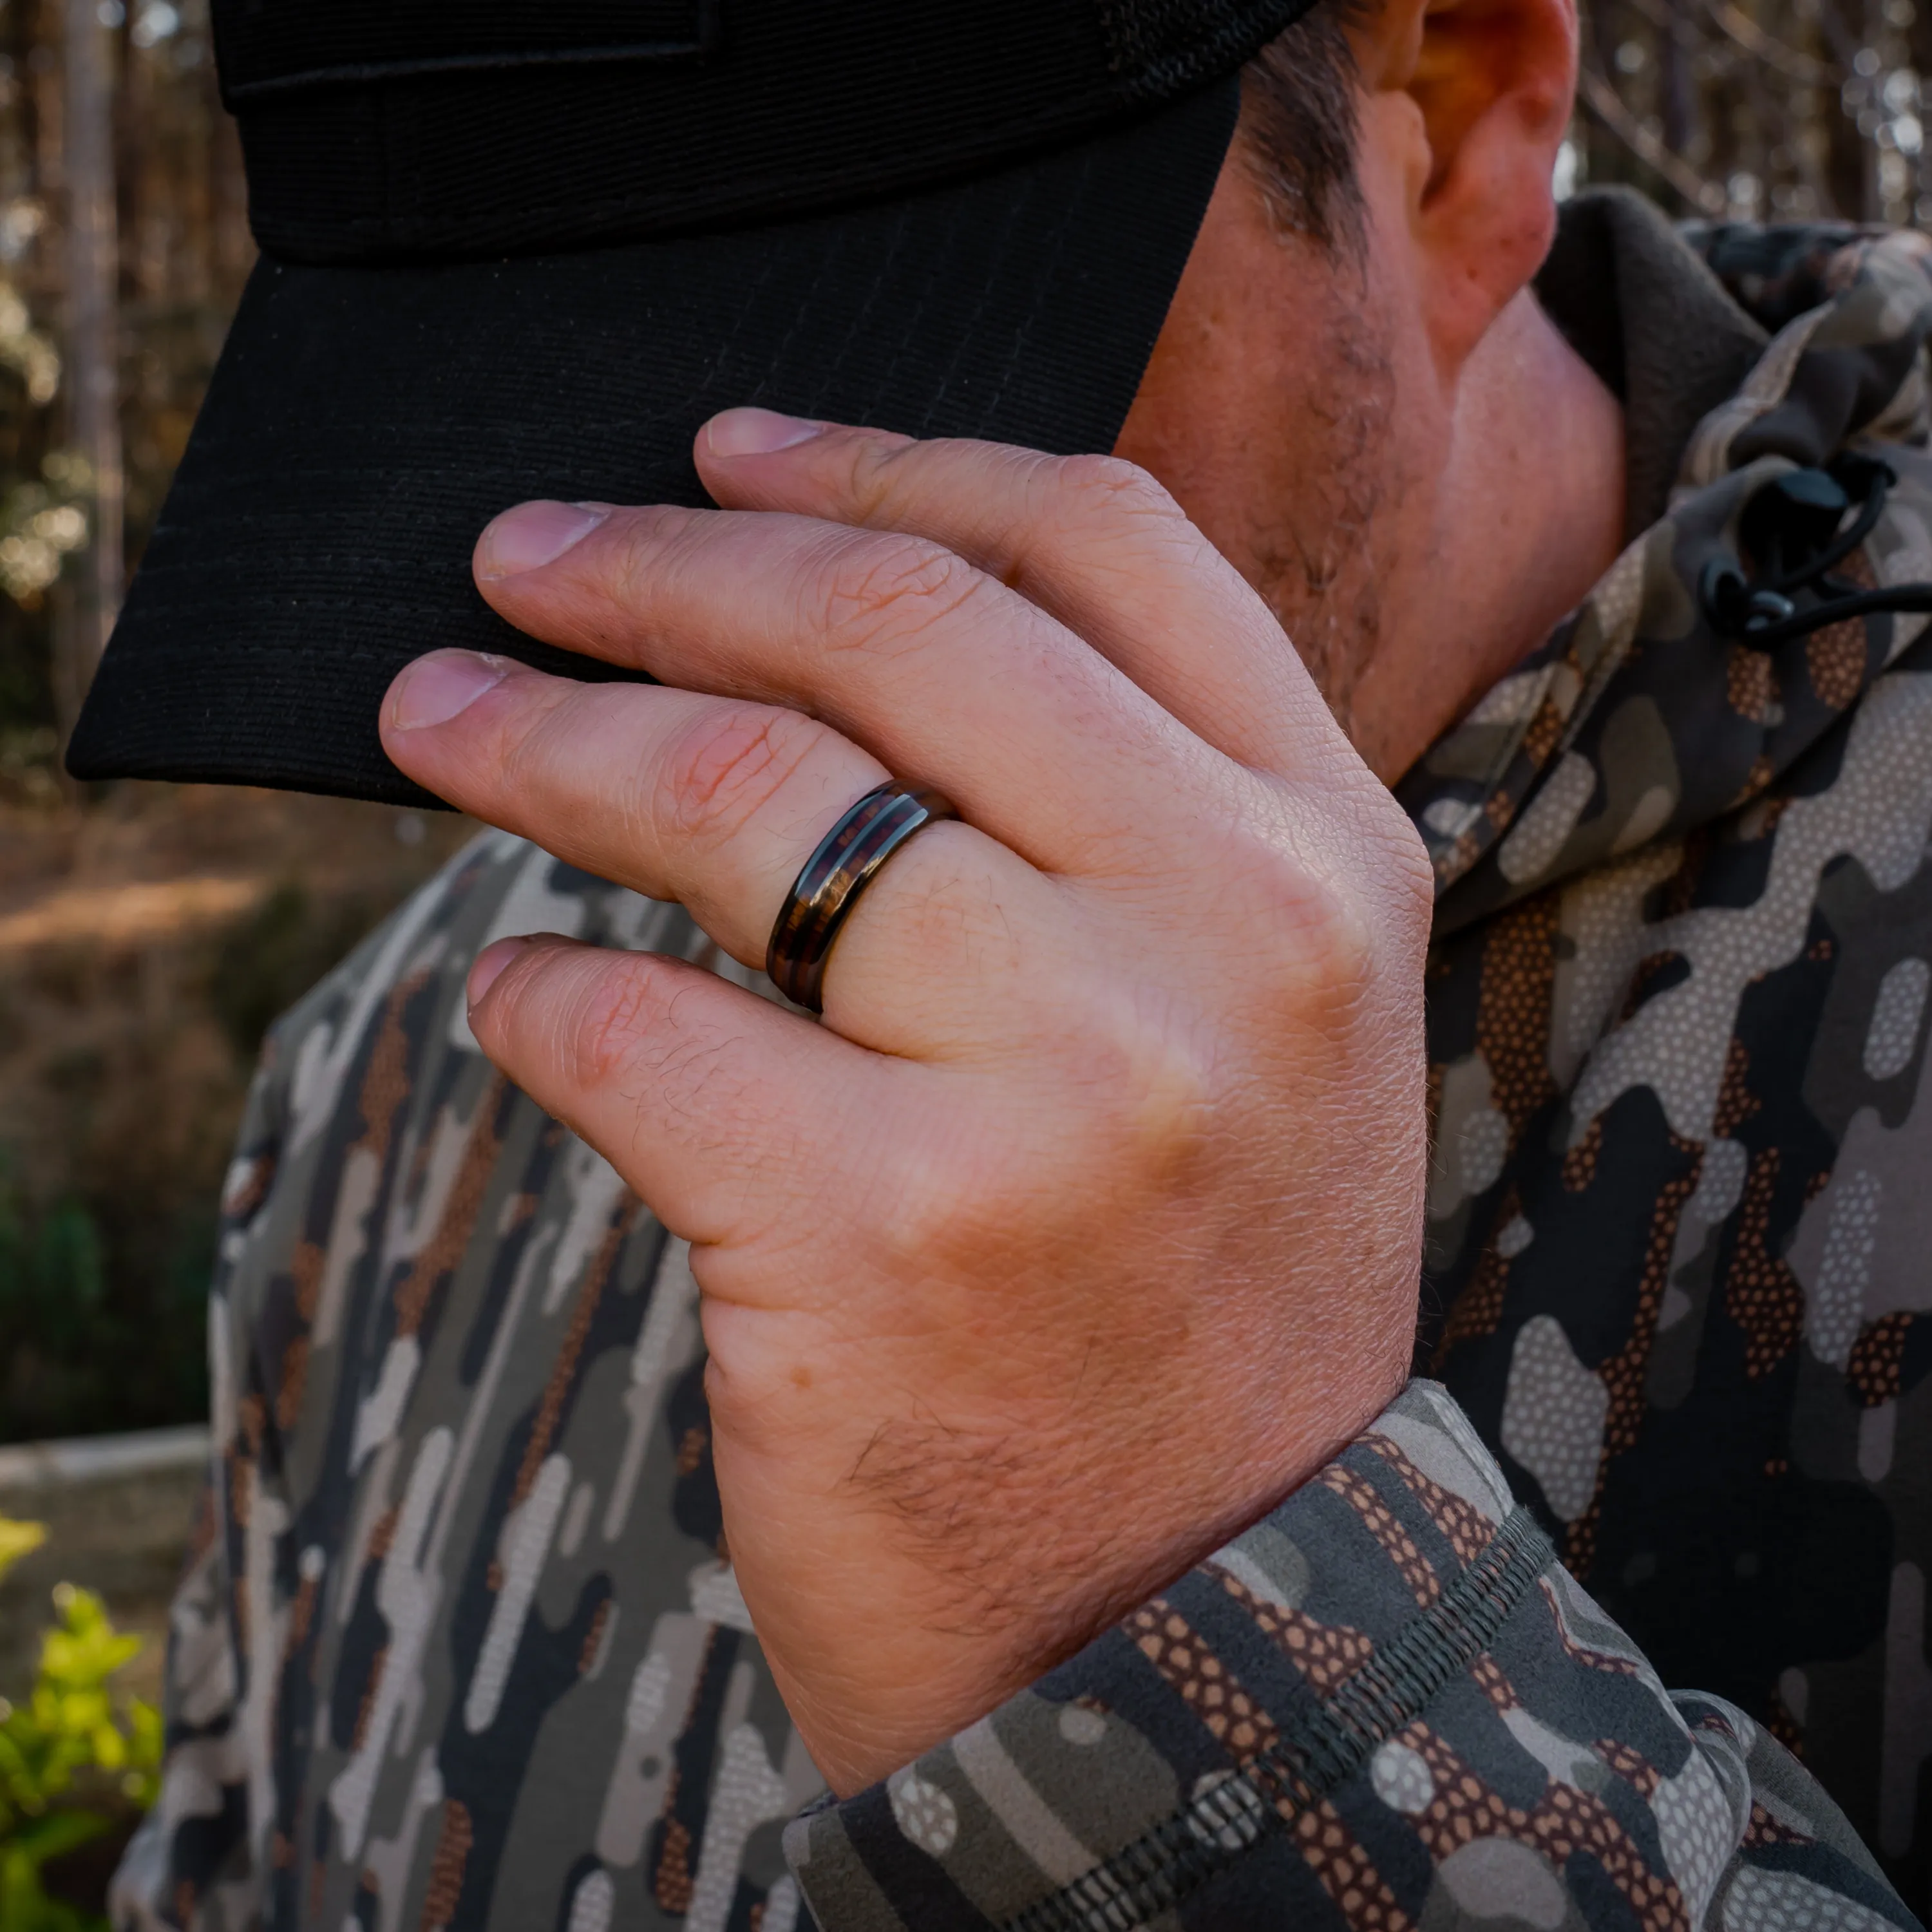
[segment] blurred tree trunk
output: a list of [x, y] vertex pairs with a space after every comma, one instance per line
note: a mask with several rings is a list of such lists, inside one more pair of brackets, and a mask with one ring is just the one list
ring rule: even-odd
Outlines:
[[1582, 0], [1583, 88], [1564, 166], [1566, 179], [1634, 182], [1679, 214], [1750, 220], [1834, 219], [1899, 224], [1932, 218], [1932, 163], [1927, 156], [1924, 75], [1932, 64], [1932, 0]]
[[24, 759], [43, 790], [171, 478], [252, 257], [238, 139], [219, 103], [206, 0], [0, 0], [0, 796], [13, 796]]
[[90, 681], [119, 605], [122, 584], [124, 488], [119, 408], [118, 302], [120, 260], [114, 154], [114, 100], [110, 64], [98, 0], [65, 0], [64, 172], [67, 193], [68, 398], [70, 448], [85, 463], [92, 498], [91, 538], [76, 588], [74, 620], [56, 644], [68, 658], [56, 676], [64, 737]]
[[1659, 36], [1660, 100], [1662, 139], [1667, 150], [1676, 156], [1690, 158], [1696, 110], [1684, 37], [1674, 20]]

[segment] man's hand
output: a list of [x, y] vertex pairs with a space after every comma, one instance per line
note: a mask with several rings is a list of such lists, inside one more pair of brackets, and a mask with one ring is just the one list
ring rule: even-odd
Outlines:
[[609, 880], [683, 904], [733, 956], [754, 966], [801, 863], [850, 803], [890, 775], [942, 790], [962, 814], [914, 838], [866, 890], [831, 955], [821, 1027], [677, 961], [538, 938], [491, 947], [473, 969], [471, 1025], [493, 1060], [605, 1156], [672, 1231], [690, 1239], [703, 1302], [716, 1467], [736, 1576], [795, 1721], [835, 1789], [858, 1789], [985, 1712], [1272, 1506], [1372, 1416], [1404, 1378], [1412, 1331], [1425, 1152], [1421, 967], [1430, 891], [1420, 842], [1336, 728], [1270, 614], [1148, 476], [1120, 462], [811, 426], [734, 410], [700, 433], [697, 458], [720, 512], [524, 506], [485, 531], [476, 563], [484, 595], [524, 632], [664, 680], [584, 686], [461, 652], [435, 653], [401, 674], [385, 704], [384, 743], [398, 766], [457, 805]]

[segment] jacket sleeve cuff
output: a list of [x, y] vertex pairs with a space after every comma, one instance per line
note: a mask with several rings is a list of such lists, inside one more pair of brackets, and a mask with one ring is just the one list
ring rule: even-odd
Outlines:
[[[943, 1932], [994, 1926], [1024, 1932], [1141, 1926], [1269, 1928], [1394, 1925], [1510, 1914], [1539, 1924], [1700, 1922], [1754, 1831], [1753, 1726], [1740, 1712], [1694, 1733], [1639, 1652], [1569, 1577], [1446, 1391], [1414, 1381], [1370, 1429], [1268, 1516], [1028, 1690], [889, 1779], [846, 1802], [823, 1801], [788, 1828], [784, 1850], [807, 1902], [825, 1932]], [[1882, 1880], [1831, 1845], [1814, 1845], [1787, 1804], [1778, 1857], [1844, 1905], [1857, 1899], [1874, 1924], [1909, 1923]]]

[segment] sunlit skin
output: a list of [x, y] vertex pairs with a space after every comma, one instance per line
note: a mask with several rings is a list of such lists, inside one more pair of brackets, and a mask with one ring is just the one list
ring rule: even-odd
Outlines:
[[1564, 342], [1524, 286], [1546, 251], [1555, 214], [1541, 160], [1554, 153], [1569, 116], [1574, 19], [1567, 4], [1473, 0], [1449, 8], [1391, 4], [1352, 34], [1364, 83], [1358, 173], [1370, 218], [1364, 257], [1339, 260], [1278, 229], [1238, 154], [1226, 167], [1117, 450], [1159, 478], [1201, 530], [1270, 602], [1377, 776], [1392, 783], [1476, 698], [1543, 639], [1613, 560], [1622, 540], [1623, 428], [1616, 400]]
[[490, 525], [476, 557], [482, 594], [522, 630], [664, 680], [590, 687], [454, 651], [419, 660], [391, 688], [383, 740], [398, 766], [458, 805], [622, 885], [682, 901], [727, 951], [754, 965], [792, 877], [845, 806], [889, 772], [940, 787], [963, 814], [914, 838], [870, 887], [834, 950], [821, 1027], [678, 962], [596, 951], [551, 936], [497, 944], [472, 970], [471, 1026], [490, 1058], [599, 1150], [692, 1250], [704, 1304], [716, 1466], [736, 1573], [793, 1717], [836, 1790], [856, 1790], [985, 1712], [1281, 1499], [1376, 1414], [1407, 1372], [1426, 1157], [1421, 984], [1430, 879], [1418, 841], [1384, 785], [1584, 592], [1615, 554], [1623, 510], [1618, 411], [1524, 292], [1550, 235], [1550, 176], [1574, 76], [1574, 19], [1558, 0], [1393, 1], [1359, 34], [1366, 247], [1334, 258], [1277, 230], [1238, 143], [1115, 457], [1061, 459], [728, 412], [699, 433], [696, 459], [718, 511], [525, 505]]

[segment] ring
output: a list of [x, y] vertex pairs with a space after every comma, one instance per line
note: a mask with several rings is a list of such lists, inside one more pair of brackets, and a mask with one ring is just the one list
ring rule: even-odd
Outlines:
[[892, 781], [865, 794], [844, 812], [807, 860], [794, 883], [772, 928], [767, 949], [766, 972], [780, 992], [795, 1004], [814, 1012], [822, 1012], [821, 993], [829, 950], [862, 891], [896, 852], [926, 825], [959, 816], [951, 804], [938, 792]]

